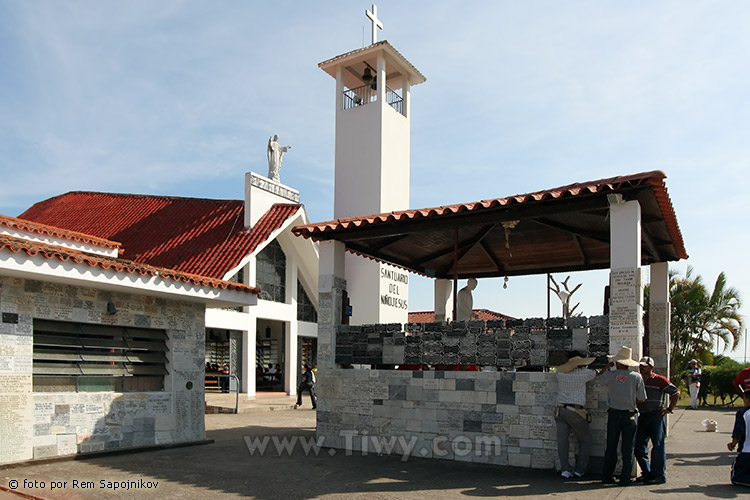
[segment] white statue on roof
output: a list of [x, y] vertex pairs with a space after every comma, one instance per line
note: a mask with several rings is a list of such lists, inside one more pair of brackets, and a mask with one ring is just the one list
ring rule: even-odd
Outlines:
[[268, 162], [269, 167], [268, 176], [270, 179], [276, 182], [280, 182], [280, 176], [279, 174], [281, 167], [283, 156], [292, 146], [281, 146], [278, 142], [278, 135], [269, 138], [267, 150]]

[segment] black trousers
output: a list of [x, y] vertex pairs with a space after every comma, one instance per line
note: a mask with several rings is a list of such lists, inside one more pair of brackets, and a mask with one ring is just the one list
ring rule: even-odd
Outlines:
[[297, 392], [297, 405], [302, 406], [302, 392], [307, 391], [310, 396], [313, 408], [317, 407], [316, 397], [314, 384], [306, 382], [299, 385]]

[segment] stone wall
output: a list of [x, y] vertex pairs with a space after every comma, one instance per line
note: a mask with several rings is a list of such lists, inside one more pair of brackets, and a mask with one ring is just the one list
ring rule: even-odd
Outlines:
[[[483, 371], [369, 369], [320, 369], [318, 376], [318, 395], [317, 432], [327, 446], [358, 451], [393, 453], [401, 455], [547, 469], [557, 468], [555, 412], [557, 387], [556, 375], [543, 369], [565, 362], [567, 351], [576, 350], [597, 358], [597, 364], [603, 364], [609, 351], [607, 316], [589, 318], [505, 320], [396, 325], [339, 325], [335, 342], [337, 363], [391, 368], [397, 365], [476, 365]], [[606, 389], [593, 382], [588, 386], [586, 407], [592, 415], [592, 431], [595, 444], [589, 471], [596, 471], [600, 466], [604, 452], [606, 417]], [[512, 371], [515, 366], [535, 371]]]
[[[317, 434], [324, 439], [324, 446], [359, 451], [395, 453], [399, 455], [547, 469], [557, 468], [555, 413], [557, 382], [554, 372], [512, 372], [422, 371], [335, 369], [318, 372], [318, 393]], [[604, 454], [606, 415], [606, 388], [590, 382], [586, 406], [592, 416], [592, 433], [595, 444], [589, 471], [596, 471]]]
[[[203, 379], [205, 309], [203, 305], [143, 296], [117, 293], [45, 282], [0, 276], [0, 438], [0, 463], [4, 463], [80, 453], [172, 443], [198, 441], [205, 439]], [[110, 392], [33, 392], [33, 319], [42, 319], [163, 329], [167, 332], [169, 349], [165, 392]], [[115, 302], [118, 313], [106, 313], [109, 300]]]

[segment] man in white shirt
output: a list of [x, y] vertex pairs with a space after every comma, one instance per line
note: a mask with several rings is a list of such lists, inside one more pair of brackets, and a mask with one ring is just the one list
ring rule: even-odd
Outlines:
[[[575, 477], [580, 478], [585, 474], [589, 460], [593, 443], [590, 428], [588, 415], [584, 407], [586, 400], [586, 384], [595, 378], [597, 372], [583, 367], [593, 362], [595, 358], [583, 358], [578, 352], [570, 352], [566, 363], [556, 368], [556, 372], [558, 383], [558, 406], [555, 416], [557, 427], [557, 440], [558, 454], [561, 465], [561, 476], [567, 479]], [[576, 436], [579, 446], [579, 452], [574, 469], [569, 462], [569, 438], [571, 430]]]

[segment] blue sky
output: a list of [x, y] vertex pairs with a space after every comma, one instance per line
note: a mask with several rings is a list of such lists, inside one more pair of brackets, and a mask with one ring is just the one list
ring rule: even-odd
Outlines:
[[[412, 88], [411, 208], [425, 207], [519, 194], [618, 175], [663, 169], [690, 259], [675, 266], [683, 271], [688, 263], [712, 285], [721, 270], [750, 302], [750, 269], [745, 250], [750, 244], [746, 221], [750, 206], [743, 183], [750, 172], [750, 64], [750, 3], [741, 1], [585, 1], [470, 1], [378, 1], [378, 14], [385, 26], [378, 39], [387, 39], [428, 78], [426, 83]], [[332, 218], [334, 138], [334, 81], [316, 66], [319, 62], [369, 43], [370, 25], [363, 13], [371, 4], [348, 1], [290, 2], [206, 1], [0, 1], [0, 213], [15, 217], [35, 202], [75, 189], [227, 199], [242, 199], [244, 171], [267, 172], [265, 144], [272, 133], [294, 148], [283, 159], [282, 182], [298, 189], [313, 222]], [[518, 316], [546, 316], [545, 278], [511, 278], [505, 290], [499, 280], [480, 280], [474, 305]], [[584, 283], [575, 296], [584, 315], [599, 314], [607, 276], [605, 272], [573, 273], [571, 284]], [[412, 279], [410, 303], [412, 310], [431, 310], [431, 281]]]

